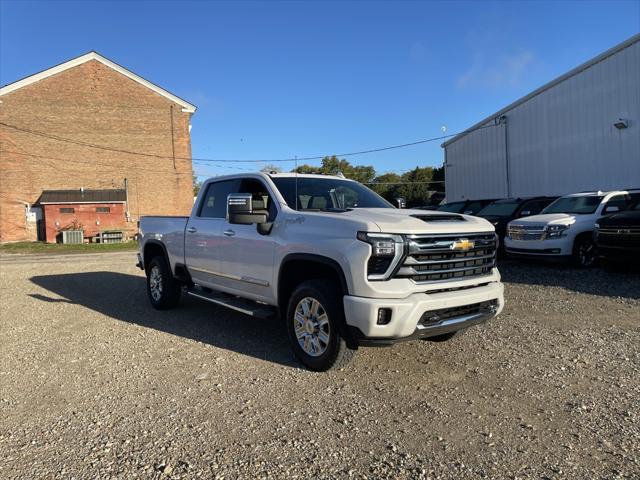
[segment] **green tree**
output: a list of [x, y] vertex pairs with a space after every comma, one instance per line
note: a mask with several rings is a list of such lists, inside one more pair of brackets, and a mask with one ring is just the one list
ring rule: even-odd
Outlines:
[[399, 189], [400, 196], [404, 197], [408, 208], [421, 206], [426, 204], [429, 197], [432, 184], [428, 183], [433, 180], [433, 167], [417, 167], [405, 173], [401, 176], [403, 184]]
[[374, 180], [376, 173], [374, 167], [369, 165], [352, 166], [346, 159], [340, 159], [335, 156], [323, 157], [321, 166], [318, 167], [305, 164], [299, 166], [293, 170], [299, 173], [308, 173], [334, 175], [341, 173], [347, 178], [363, 183], [369, 183]]
[[198, 177], [195, 175], [194, 174], [192, 178], [193, 180], [193, 193], [194, 197], [197, 196], [202, 186], [203, 182], [198, 180]]
[[279, 166], [271, 164], [266, 164], [260, 171], [264, 173], [270, 173], [274, 172], [276, 173], [280, 173], [283, 171], [282, 170]]
[[387, 200], [395, 205], [395, 199], [401, 196], [399, 192], [400, 184], [402, 181], [402, 177], [394, 173], [387, 173], [374, 178], [373, 184], [368, 186], [373, 190]]

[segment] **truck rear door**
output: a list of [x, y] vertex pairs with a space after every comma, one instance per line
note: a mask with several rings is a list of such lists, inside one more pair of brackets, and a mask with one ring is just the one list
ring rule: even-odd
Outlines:
[[239, 180], [232, 179], [209, 183], [205, 186], [207, 190], [201, 198], [200, 203], [194, 211], [188, 222], [185, 232], [185, 262], [194, 282], [198, 284], [214, 288], [219, 279], [220, 268], [220, 254], [222, 231], [223, 224], [225, 224], [227, 195], [236, 191]]

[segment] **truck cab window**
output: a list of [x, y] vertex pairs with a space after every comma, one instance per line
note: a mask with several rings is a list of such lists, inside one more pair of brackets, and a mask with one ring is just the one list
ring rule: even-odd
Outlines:
[[199, 217], [206, 218], [226, 218], [226, 206], [227, 198], [230, 193], [237, 193], [237, 187], [238, 181], [234, 179], [225, 181], [215, 182], [208, 185], [207, 190], [203, 198], [198, 215]]

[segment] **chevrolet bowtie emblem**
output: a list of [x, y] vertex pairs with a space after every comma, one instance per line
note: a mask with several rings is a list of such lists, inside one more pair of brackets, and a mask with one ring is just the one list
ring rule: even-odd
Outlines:
[[462, 240], [455, 241], [450, 245], [451, 250], [462, 251], [466, 251], [471, 249], [475, 247], [475, 242], [467, 239], [460, 239]]

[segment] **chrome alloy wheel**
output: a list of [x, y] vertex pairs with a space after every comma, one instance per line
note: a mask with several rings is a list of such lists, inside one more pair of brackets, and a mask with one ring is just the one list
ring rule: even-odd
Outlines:
[[294, 317], [294, 328], [297, 339], [300, 346], [306, 354], [315, 357], [321, 356], [327, 350], [330, 339], [330, 326], [328, 317], [326, 311], [319, 301], [311, 297], [305, 297], [296, 306]]
[[579, 246], [578, 253], [579, 261], [582, 266], [588, 267], [594, 264], [596, 259], [596, 248], [594, 244], [590, 242], [584, 242]]
[[159, 266], [154, 265], [151, 270], [149, 276], [149, 287], [152, 298], [157, 302], [161, 299], [163, 290], [162, 275]]

